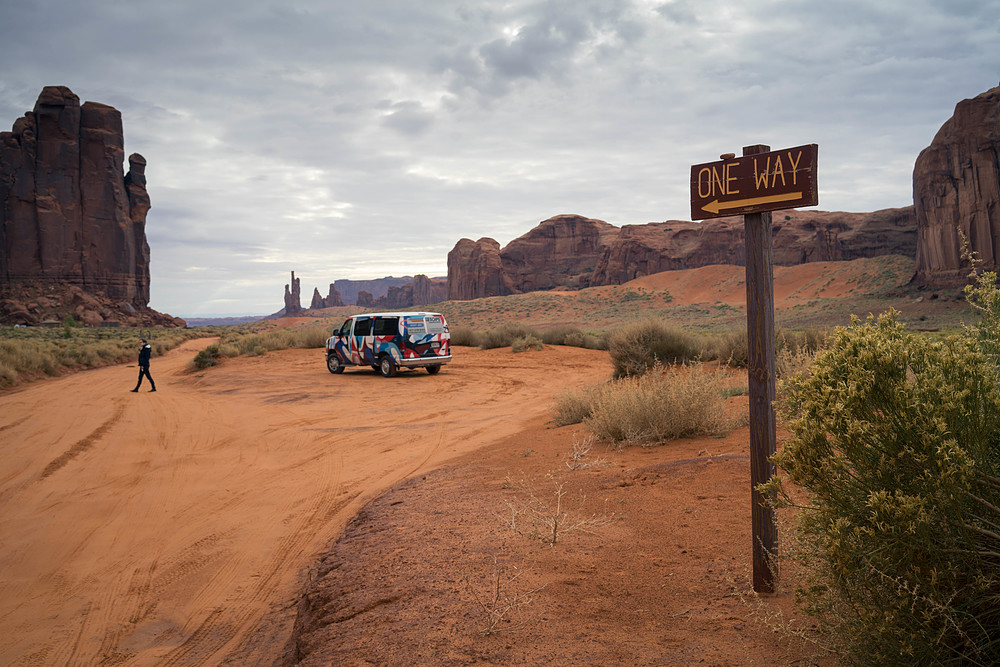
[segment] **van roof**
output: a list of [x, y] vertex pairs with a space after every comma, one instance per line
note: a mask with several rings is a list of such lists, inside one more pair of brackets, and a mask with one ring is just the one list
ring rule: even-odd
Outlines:
[[439, 316], [443, 317], [441, 313], [420, 311], [403, 311], [399, 312], [388, 312], [366, 313], [358, 313], [349, 317], [360, 317], [364, 316], [373, 317], [385, 317], [389, 316], [394, 317], [405, 317], [420, 316]]

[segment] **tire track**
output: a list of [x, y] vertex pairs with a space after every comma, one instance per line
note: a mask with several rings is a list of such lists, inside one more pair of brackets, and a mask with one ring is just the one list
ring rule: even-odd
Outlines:
[[77, 442], [66, 451], [51, 461], [44, 469], [39, 479], [44, 480], [67, 465], [78, 456], [90, 449], [107, 434], [110, 429], [122, 419], [125, 411], [125, 406], [119, 399], [117, 409], [113, 415], [88, 435]]
[[[325, 482], [320, 491], [310, 498], [307, 507], [300, 510], [290, 509], [290, 513], [283, 520], [288, 526], [269, 559], [253, 576], [248, 577], [240, 562], [234, 562], [222, 578], [245, 578], [253, 582], [247, 584], [250, 590], [241, 596], [241, 606], [235, 609], [216, 609], [201, 623], [184, 643], [164, 658], [164, 666], [209, 663], [235, 639], [247, 639], [249, 625], [261, 620], [257, 605], [271, 599], [274, 587], [297, 551], [309, 544], [318, 527], [316, 522], [324, 523], [328, 520], [329, 506], [335, 503], [340, 490], [343, 465], [342, 457], [320, 454], [306, 461], [298, 463], [294, 468], [325, 458]], [[333, 440], [332, 436], [324, 436], [310, 443], [322, 446]], [[304, 447], [306, 442], [296, 443]], [[301, 434], [298, 439], [306, 440]]]

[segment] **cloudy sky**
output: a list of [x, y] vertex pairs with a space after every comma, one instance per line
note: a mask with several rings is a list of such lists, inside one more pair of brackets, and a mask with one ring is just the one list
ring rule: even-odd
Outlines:
[[291, 269], [302, 279], [303, 301], [335, 279], [445, 273], [447, 254], [459, 238], [493, 237], [503, 245], [552, 215], [572, 212], [619, 225], [689, 218], [689, 167], [760, 142], [776, 148], [818, 143], [820, 210], [866, 211], [912, 204], [912, 163], [959, 102], [1000, 82], [1000, 0], [385, 0], [169, 0], [26, 0], [3, 2], [0, 16], [0, 130], [31, 108], [44, 85], [67, 85], [82, 99], [113, 105], [123, 113], [126, 152], [145, 155], [152, 207], [146, 223], [152, 258], [151, 307], [176, 315], [260, 314], [278, 311]]

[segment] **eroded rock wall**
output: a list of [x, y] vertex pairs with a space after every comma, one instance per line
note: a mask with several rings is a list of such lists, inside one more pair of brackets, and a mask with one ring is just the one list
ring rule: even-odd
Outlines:
[[93, 102], [81, 104], [78, 97], [64, 86], [44, 87], [33, 109], [15, 122], [11, 132], [0, 132], [0, 282], [4, 288], [24, 281], [67, 284], [139, 307], [147, 306], [149, 298], [149, 250], [145, 235], [145, 219], [150, 205], [143, 172], [145, 161], [138, 153], [131, 156], [129, 176], [123, 174], [124, 148], [121, 114], [113, 107]]
[[916, 269], [918, 281], [930, 284], [954, 284], [964, 282], [969, 272], [968, 263], [963, 260], [960, 231], [987, 271], [1000, 268], [1000, 86], [972, 98], [959, 102], [952, 117], [945, 122], [928, 147], [919, 154], [913, 170], [914, 203], [918, 228]]

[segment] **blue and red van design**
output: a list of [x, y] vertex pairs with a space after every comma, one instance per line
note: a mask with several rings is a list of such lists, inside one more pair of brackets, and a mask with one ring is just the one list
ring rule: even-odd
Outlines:
[[399, 368], [425, 368], [431, 374], [436, 374], [444, 363], [451, 361], [450, 346], [450, 333], [444, 316], [439, 313], [413, 312], [360, 313], [347, 319], [326, 342], [327, 368], [332, 373], [341, 373], [348, 366], [369, 366], [378, 370], [386, 377], [392, 377]]

